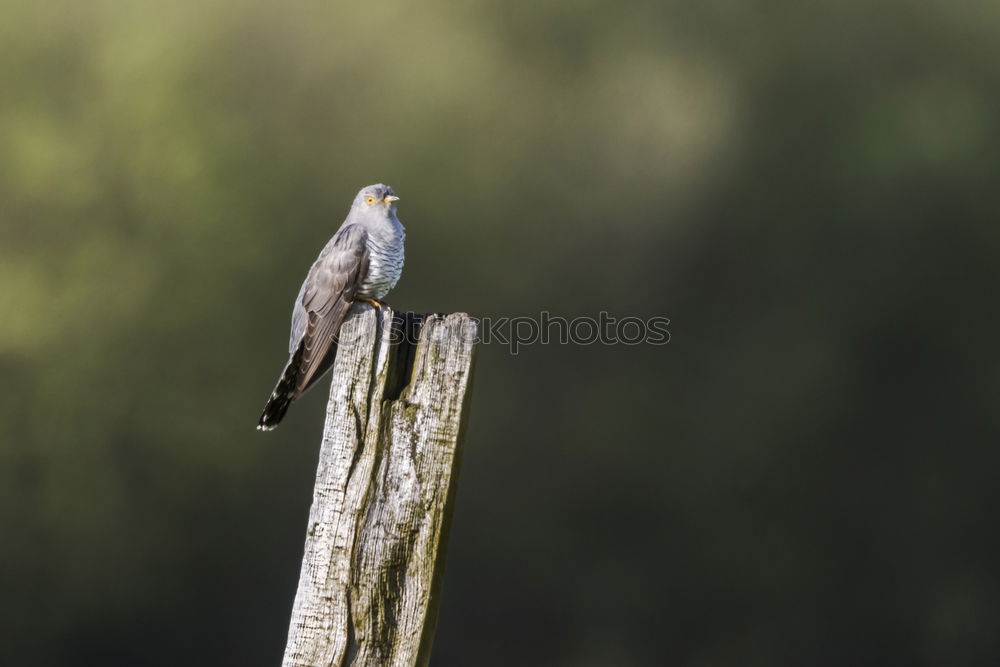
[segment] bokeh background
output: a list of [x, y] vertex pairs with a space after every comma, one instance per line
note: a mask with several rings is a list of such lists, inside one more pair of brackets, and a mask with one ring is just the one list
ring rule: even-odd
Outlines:
[[271, 435], [252, 429], [284, 359], [290, 305], [307, 267], [341, 221], [357, 188], [381, 180], [397, 188], [408, 233], [407, 271], [390, 300], [397, 308], [489, 316], [610, 314], [671, 317], [671, 343], [663, 347], [531, 346], [515, 357], [499, 344], [481, 350], [433, 662], [434, 666], [1000, 665], [1000, 434], [996, 304], [1000, 281], [1000, 4], [991, 1], [601, 0], [327, 3], [0, 0], [0, 664], [21, 666], [276, 665], [280, 659], [297, 578], [327, 389], [310, 393]]

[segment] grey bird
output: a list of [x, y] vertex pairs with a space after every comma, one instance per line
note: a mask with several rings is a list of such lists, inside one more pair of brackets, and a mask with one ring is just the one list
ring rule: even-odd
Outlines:
[[293, 307], [288, 361], [262, 413], [257, 429], [270, 430], [277, 426], [293, 401], [319, 380], [333, 364], [339, 332], [353, 301], [367, 301], [376, 306], [397, 283], [403, 268], [405, 231], [396, 214], [396, 203], [399, 199], [389, 185], [377, 184], [363, 188], [357, 195], [345, 220], [314, 263], [300, 289]]

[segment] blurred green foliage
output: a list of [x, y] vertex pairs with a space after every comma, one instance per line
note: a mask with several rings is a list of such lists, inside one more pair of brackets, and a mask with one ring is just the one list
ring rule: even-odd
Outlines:
[[311, 260], [339, 224], [356, 189], [379, 180], [395, 186], [408, 233], [407, 269], [390, 301], [398, 308], [483, 315], [595, 314], [671, 316], [672, 343], [663, 348], [530, 347], [514, 358], [499, 345], [482, 348], [434, 660], [437, 665], [994, 665], [1000, 662], [1000, 546], [996, 534], [1000, 377], [993, 322], [1000, 260], [1000, 4], [933, 0], [720, 2], [619, 0], [373, 4], [0, 0], [0, 530], [0, 663], [12, 665], [271, 665], [280, 658], [298, 570], [326, 390], [309, 394], [274, 435], [252, 429], [282, 362], [291, 301]]

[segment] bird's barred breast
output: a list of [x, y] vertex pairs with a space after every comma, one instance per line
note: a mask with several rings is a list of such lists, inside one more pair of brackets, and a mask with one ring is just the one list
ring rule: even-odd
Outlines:
[[395, 243], [381, 243], [370, 237], [367, 242], [369, 254], [369, 266], [367, 274], [358, 287], [357, 295], [380, 300], [395, 286], [401, 274], [404, 260], [403, 243], [402, 237]]

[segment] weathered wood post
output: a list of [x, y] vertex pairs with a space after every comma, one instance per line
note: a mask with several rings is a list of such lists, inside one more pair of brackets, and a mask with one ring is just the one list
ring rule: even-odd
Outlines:
[[333, 376], [299, 582], [282, 667], [370, 666], [375, 667], [427, 665], [433, 638], [447, 535], [457, 478], [462, 430], [470, 389], [476, 322], [466, 314], [417, 316], [356, 303], [342, 328]]

